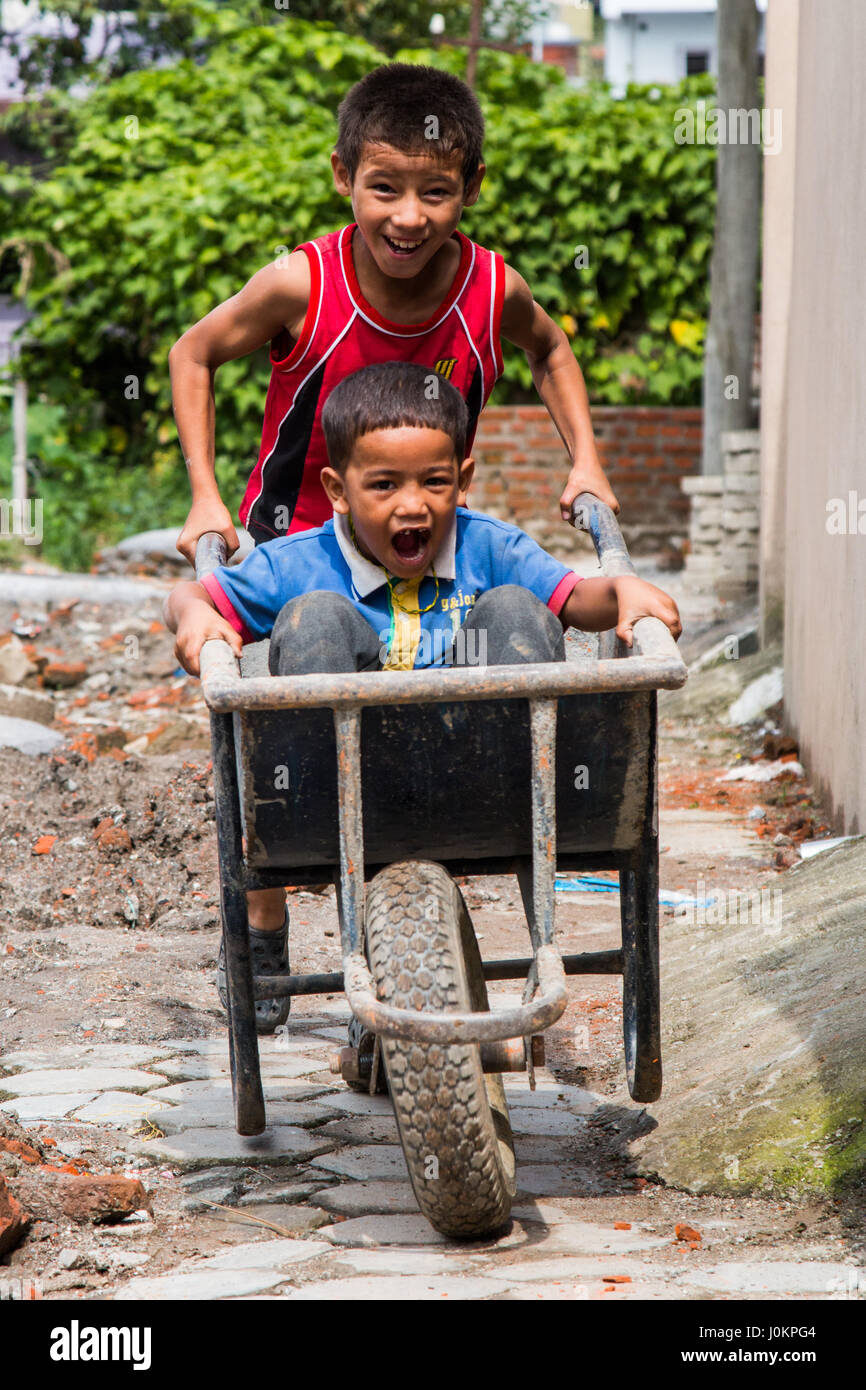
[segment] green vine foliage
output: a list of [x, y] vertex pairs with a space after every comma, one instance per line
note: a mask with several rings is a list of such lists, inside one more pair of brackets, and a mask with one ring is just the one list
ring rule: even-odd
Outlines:
[[[6, 196], [0, 214], [0, 292], [28, 279], [29, 343], [22, 354], [32, 398], [52, 424], [29, 441], [35, 481], [57, 523], [46, 523], [45, 555], [83, 563], [92, 547], [127, 531], [182, 521], [188, 504], [188, 486], [172, 420], [167, 355], [175, 339], [276, 254], [351, 220], [351, 206], [334, 191], [328, 161], [336, 136], [336, 107], [347, 89], [384, 56], [361, 38], [287, 16], [283, 25], [237, 30], [210, 44], [205, 60], [127, 74], [79, 100], [55, 91], [46, 103], [12, 110], [4, 120], [34, 162], [0, 170]], [[620, 101], [601, 88], [571, 89], [559, 71], [510, 54], [487, 51], [480, 55], [477, 90], [487, 119], [486, 176], [478, 205], [466, 210], [461, 225], [469, 236], [499, 251], [526, 278], [537, 300], [567, 331], [595, 402], [692, 404], [699, 401], [714, 210], [714, 149], [674, 143], [675, 111], [712, 92], [712, 79], [696, 77], [676, 88], [634, 88]], [[265, 351], [221, 367], [217, 377], [217, 475], [226, 500], [235, 507], [258, 452], [268, 367]], [[527, 359], [509, 347], [497, 402], [535, 400]], [[465, 72], [465, 50], [402, 50], [397, 57]], [[10, 446], [0, 415], [0, 470], [7, 471]]]

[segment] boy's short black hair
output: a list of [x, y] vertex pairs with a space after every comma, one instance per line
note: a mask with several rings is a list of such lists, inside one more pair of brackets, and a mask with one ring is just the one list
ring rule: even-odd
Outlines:
[[484, 121], [479, 103], [470, 88], [456, 76], [431, 66], [393, 62], [374, 69], [351, 88], [338, 107], [338, 137], [336, 152], [349, 173], [350, 182], [354, 180], [365, 143], [386, 143], [406, 153], [426, 153], [448, 160], [458, 151], [462, 154], [462, 175], [465, 189], [476, 174], [482, 158]]
[[345, 377], [330, 393], [323, 408], [321, 420], [331, 466], [340, 473], [344, 472], [358, 437], [376, 430], [409, 426], [441, 430], [452, 440], [458, 465], [464, 461], [468, 428], [468, 408], [461, 393], [432, 369], [417, 363], [394, 361], [366, 366]]

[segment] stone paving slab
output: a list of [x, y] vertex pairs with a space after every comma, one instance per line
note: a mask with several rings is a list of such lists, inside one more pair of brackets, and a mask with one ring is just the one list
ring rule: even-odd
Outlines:
[[132, 1279], [113, 1294], [116, 1301], [130, 1301], [140, 1299], [167, 1300], [178, 1299], [191, 1300], [241, 1297], [271, 1288], [287, 1281], [290, 1268], [315, 1258], [330, 1249], [323, 1242], [311, 1240], [274, 1238], [236, 1246], [191, 1266], [186, 1265], [166, 1275]]
[[586, 1128], [586, 1120], [561, 1106], [542, 1106], [537, 1107], [509, 1105], [509, 1114], [512, 1130], [515, 1135], [531, 1136], [549, 1136], [554, 1137], [575, 1136], [584, 1132]]
[[150, 1116], [161, 1116], [172, 1108], [164, 1101], [155, 1100], [151, 1095], [138, 1096], [127, 1091], [110, 1090], [101, 1093], [92, 1102], [74, 1110], [74, 1119], [112, 1125], [121, 1129]]
[[309, 1131], [294, 1126], [282, 1125], [268, 1128], [258, 1136], [239, 1136], [233, 1128], [200, 1128], [187, 1130], [177, 1135], [135, 1142], [132, 1149], [139, 1155], [171, 1164], [184, 1171], [213, 1165], [246, 1163], [293, 1164], [320, 1155], [329, 1148], [327, 1141], [318, 1140]]
[[342, 995], [339, 999], [319, 1003], [317, 1007], [318, 1014], [326, 1016], [329, 1023], [333, 1023], [334, 1019], [345, 1020], [347, 1024], [352, 1016], [351, 1011], [345, 999]]
[[418, 1212], [418, 1204], [409, 1181], [373, 1181], [345, 1183], [327, 1189], [316, 1195], [316, 1202], [327, 1210], [348, 1216], [409, 1214]]
[[[180, 1082], [162, 1086], [150, 1092], [153, 1097], [175, 1103], [197, 1103], [208, 1098], [231, 1097], [232, 1093], [230, 1077], [215, 1077], [204, 1080]], [[326, 1100], [321, 1088], [296, 1079], [274, 1080], [264, 1077], [262, 1081], [263, 1092], [266, 1103], [274, 1101], [305, 1101], [316, 1096], [324, 1104]]]
[[405, 1275], [438, 1275], [455, 1272], [474, 1273], [473, 1260], [464, 1258], [459, 1252], [449, 1253], [443, 1250], [424, 1248], [386, 1249], [358, 1248], [354, 1249], [341, 1249], [335, 1253], [329, 1270], [341, 1276], [350, 1268], [356, 1273], [376, 1276]]
[[408, 1173], [402, 1149], [399, 1145], [381, 1144], [340, 1149], [323, 1157], [314, 1159], [311, 1166], [345, 1176], [366, 1179], [394, 1177], [408, 1179]]
[[575, 1213], [558, 1204], [537, 1201], [516, 1203], [512, 1208], [512, 1218], [526, 1224], [540, 1223], [547, 1226], [570, 1223], [578, 1219]]
[[[305, 1014], [298, 1012], [292, 1012], [283, 1027], [290, 1033], [307, 1031], [312, 1032], [318, 1032], [323, 1028], [333, 1026], [334, 1021], [331, 1017], [320, 1014]], [[259, 1035], [259, 1046], [267, 1042], [271, 1035]], [[296, 1010], [297, 998], [292, 1001], [292, 1010]]]
[[353, 1091], [342, 1085], [337, 1091], [318, 1097], [321, 1104], [350, 1115], [393, 1115], [393, 1109], [390, 1097], [379, 1095], [370, 1096], [369, 1094]]
[[811, 1294], [828, 1296], [834, 1292], [848, 1291], [855, 1265], [838, 1263], [778, 1261], [758, 1262], [732, 1262], [705, 1269], [689, 1270], [689, 1283], [704, 1289], [744, 1296], [750, 1294], [760, 1297], [772, 1294], [796, 1296]]
[[[154, 1070], [175, 1081], [230, 1078], [230, 1065], [227, 1053], [210, 1056], [192, 1055], [180, 1058], [170, 1058], [154, 1064]], [[315, 1057], [283, 1051], [280, 1055], [275, 1053], [262, 1058], [260, 1068], [263, 1080], [293, 1079], [321, 1069], [323, 1064], [322, 1056]]]
[[283, 1184], [269, 1182], [262, 1186], [240, 1196], [234, 1204], [241, 1208], [252, 1208], [255, 1215], [259, 1206], [267, 1204], [278, 1204], [285, 1205], [302, 1202], [312, 1199], [321, 1206], [320, 1195], [330, 1189], [322, 1183], [327, 1181], [322, 1174], [322, 1180], [308, 1182], [302, 1181]]
[[75, 1069], [51, 1069], [22, 1072], [11, 1076], [0, 1077], [0, 1090], [18, 1096], [58, 1095], [68, 1092], [122, 1090], [133, 1092], [143, 1092], [162, 1085], [162, 1077], [156, 1074], [136, 1069], [90, 1067]]
[[275, 1287], [287, 1280], [286, 1272], [277, 1270], [249, 1270], [235, 1271], [230, 1275], [220, 1270], [203, 1270], [132, 1279], [120, 1286], [113, 1295], [115, 1301], [153, 1300], [157, 1301], [238, 1299]]
[[597, 1194], [604, 1187], [604, 1180], [597, 1171], [570, 1163], [566, 1168], [556, 1163], [517, 1165], [516, 1180], [518, 1193], [539, 1196], [555, 1196], [578, 1197]]
[[24, 1070], [56, 1069], [60, 1063], [66, 1069], [86, 1068], [96, 1065], [107, 1067], [140, 1067], [147, 1063], [171, 1056], [174, 1049], [164, 1044], [127, 1044], [114, 1042], [99, 1044], [64, 1045], [43, 1049], [24, 1050], [3, 1054], [2, 1067]]
[[323, 1231], [323, 1236], [335, 1246], [433, 1246], [454, 1244], [447, 1237], [435, 1230], [420, 1211], [410, 1214], [384, 1215], [368, 1215], [345, 1221]]
[[516, 1284], [507, 1291], [502, 1301], [598, 1301], [606, 1297], [620, 1301], [654, 1301], [671, 1299], [671, 1290], [666, 1284], [641, 1281], [639, 1285], [633, 1284], [602, 1284], [562, 1280], [546, 1282]]
[[305, 1241], [289, 1238], [266, 1237], [260, 1240], [247, 1242], [196, 1262], [195, 1270], [240, 1270], [262, 1268], [285, 1268], [329, 1252], [329, 1247], [320, 1240]]
[[[230, 1089], [178, 1105], [163, 1108], [156, 1123], [165, 1135], [174, 1135], [191, 1128], [234, 1127], [234, 1107]], [[299, 1101], [272, 1101], [266, 1104], [266, 1118], [269, 1126], [295, 1125], [302, 1127], [316, 1125], [328, 1120], [333, 1112], [314, 1103]]]
[[[260, 1059], [288, 1051], [321, 1048], [322, 1040], [296, 1020], [293, 1031], [289, 1024], [285, 1025], [286, 1030], [270, 1035], [259, 1035], [257, 1040]], [[177, 1039], [165, 1040], [161, 1045], [163, 1057], [172, 1058], [185, 1054], [206, 1057], [222, 1057], [228, 1062], [228, 1037], [224, 1036], [192, 1040]]]
[[388, 1143], [392, 1144], [399, 1143], [399, 1135], [396, 1120], [392, 1114], [372, 1115], [361, 1118], [332, 1120], [321, 1128], [321, 1134], [338, 1142], [362, 1144]]
[[337, 1224], [322, 1232], [323, 1237], [336, 1246], [377, 1247], [418, 1247], [441, 1246], [466, 1256], [472, 1252], [480, 1258], [514, 1249], [521, 1250], [531, 1245], [531, 1238], [527, 1230], [515, 1222], [504, 1234], [482, 1241], [477, 1241], [468, 1246], [463, 1242], [453, 1241], [435, 1230], [423, 1215], [417, 1211], [411, 1214], [387, 1215], [368, 1215]]
[[577, 1115], [591, 1114], [606, 1102], [600, 1097], [581, 1088], [545, 1080], [539, 1080], [535, 1091], [531, 1091], [524, 1076], [520, 1074], [512, 1074], [503, 1078], [509, 1108], [563, 1108]]
[[656, 1249], [670, 1250], [670, 1236], [657, 1236], [643, 1231], [635, 1225], [630, 1231], [617, 1231], [611, 1225], [573, 1220], [564, 1223], [545, 1227], [526, 1221], [524, 1228], [530, 1238], [532, 1248], [546, 1254], [562, 1252], [573, 1255], [619, 1253]]
[[[62, 1119], [78, 1108], [97, 1098], [99, 1092], [68, 1092], [60, 1095], [52, 1094], [20, 1098], [3, 1102], [0, 1106], [0, 1111], [16, 1113], [22, 1125], [32, 1125]], [[3, 1079], [0, 1077], [0, 1091], [3, 1087]]]
[[[228, 1228], [244, 1229], [247, 1234], [266, 1227], [257, 1225], [259, 1221], [271, 1222], [270, 1230], [277, 1234], [277, 1229], [291, 1236], [302, 1235], [331, 1223], [332, 1216], [320, 1208], [303, 1204], [283, 1204], [277, 1203], [257, 1206], [253, 1209], [243, 1210], [237, 1209], [238, 1203], [228, 1202], [220, 1205], [233, 1208], [233, 1210], [211, 1209], [211, 1216], [217, 1218]], [[252, 1221], [253, 1215], [259, 1220]]]
[[508, 1286], [504, 1281], [482, 1280], [477, 1278], [453, 1276], [443, 1277], [428, 1276], [358, 1277], [350, 1279], [339, 1279], [307, 1284], [288, 1290], [284, 1296], [287, 1301], [375, 1301], [470, 1300], [477, 1301], [489, 1298], [496, 1292], [505, 1292]]
[[644, 1262], [615, 1254], [609, 1257], [565, 1255], [556, 1259], [542, 1258], [515, 1263], [504, 1269], [500, 1266], [490, 1266], [490, 1273], [495, 1277], [506, 1277], [510, 1282], [570, 1280], [576, 1282], [602, 1282], [604, 1276], [628, 1275], [633, 1281], [650, 1277], [657, 1281], [671, 1272], [663, 1266], [649, 1266]]
[[566, 1139], [549, 1135], [526, 1135], [514, 1133], [514, 1150], [518, 1165], [549, 1164], [566, 1165], [575, 1161], [575, 1153], [576, 1147], [574, 1139]]

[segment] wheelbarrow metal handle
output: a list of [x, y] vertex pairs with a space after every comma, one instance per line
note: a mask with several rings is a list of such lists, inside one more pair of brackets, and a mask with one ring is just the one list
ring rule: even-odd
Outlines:
[[[615, 515], [607, 505], [590, 493], [582, 492], [574, 501], [572, 508], [572, 524], [578, 529], [587, 532], [592, 538], [603, 573], [608, 579], [636, 573]], [[648, 617], [638, 621], [634, 626], [634, 654], [674, 662], [678, 668], [676, 684], [684, 684], [687, 674], [685, 664], [679, 654], [673, 634], [660, 619]]]
[[385, 1037], [433, 1043], [488, 1042], [528, 1036], [545, 1030], [561, 1017], [567, 1005], [566, 981], [562, 959], [553, 943], [541, 945], [534, 958], [540, 993], [527, 1004], [495, 1012], [458, 1012], [444, 1013], [409, 1010], [394, 1007], [376, 998], [374, 981], [363, 955], [357, 951], [344, 957], [344, 989], [354, 1015], [370, 1031]]
[[196, 545], [195, 558], [195, 571], [197, 580], [201, 579], [226, 563], [227, 557], [227, 544], [225, 538], [218, 532], [205, 532], [199, 538]]

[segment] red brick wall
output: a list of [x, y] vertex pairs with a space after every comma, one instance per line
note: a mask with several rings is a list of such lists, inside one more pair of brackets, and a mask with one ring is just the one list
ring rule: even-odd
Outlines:
[[[680, 490], [680, 478], [700, 471], [702, 440], [702, 409], [696, 408], [598, 407], [591, 412], [601, 463], [621, 505], [620, 522], [629, 545], [636, 553], [657, 551], [666, 542], [686, 539], [688, 529], [689, 500]], [[562, 550], [567, 544], [559, 517], [558, 502], [569, 468], [566, 452], [545, 406], [501, 406], [488, 408], [482, 413], [473, 450], [477, 466], [469, 500], [471, 506], [519, 525], [548, 548]]]

